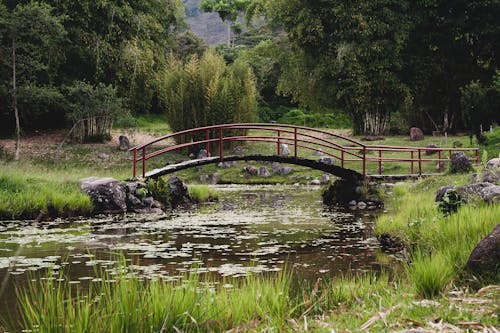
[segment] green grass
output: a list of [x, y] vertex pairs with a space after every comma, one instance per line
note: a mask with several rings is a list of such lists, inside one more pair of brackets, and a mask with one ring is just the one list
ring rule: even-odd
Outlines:
[[212, 188], [206, 185], [190, 185], [188, 188], [189, 193], [192, 199], [197, 203], [210, 201], [214, 201], [218, 199], [218, 193]]
[[[500, 294], [500, 288], [476, 295], [458, 290], [454, 291], [453, 297], [436, 296], [431, 303], [421, 302], [413, 287], [400, 278], [389, 278], [388, 274], [367, 274], [309, 283], [294, 279], [292, 274], [285, 271], [265, 276], [251, 275], [243, 278], [213, 279], [209, 276], [191, 274], [176, 281], [154, 280], [150, 281], [128, 274], [126, 267], [122, 266], [119, 274], [111, 276], [106, 273], [100, 273], [101, 280], [90, 283], [89, 289], [76, 288], [67, 282], [60, 282], [52, 276], [45, 280], [33, 280], [26, 289], [18, 289], [22, 329], [38, 332], [203, 332], [231, 330], [235, 332], [274, 331], [306, 331], [317, 332], [369, 330], [373, 332], [393, 331], [416, 327], [436, 329], [435, 323], [440, 321], [456, 325], [462, 322], [477, 322], [487, 326], [498, 326], [499, 318], [490, 314], [495, 310], [495, 300]], [[477, 301], [481, 296], [481, 305], [461, 301], [470, 298]]]
[[495, 127], [492, 133], [488, 132], [485, 134], [486, 138], [486, 140], [485, 144], [483, 148], [487, 153], [487, 158], [490, 159], [494, 158], [499, 157], [500, 149], [500, 126], [496, 126], [498, 127]]
[[68, 216], [89, 215], [93, 208], [90, 198], [79, 189], [75, 180], [68, 180], [64, 177], [54, 177], [54, 174], [40, 172], [32, 170], [27, 173], [30, 176], [25, 176], [18, 170], [13, 169], [12, 165], [8, 166], [2, 165], [3, 171], [0, 177], [0, 219], [33, 219], [41, 214], [53, 217], [58, 216]]
[[465, 176], [448, 176], [441, 179], [428, 179], [420, 182], [415, 185], [399, 185], [394, 188], [395, 195], [392, 204], [392, 212], [378, 217], [376, 224], [376, 234], [388, 233], [395, 236], [405, 243], [410, 251], [411, 262], [407, 270], [408, 280], [413, 282], [418, 292], [426, 297], [443, 291], [449, 282], [454, 281], [459, 282], [460, 274], [465, 271], [465, 265], [472, 250], [497, 224], [500, 219], [500, 205], [489, 205], [482, 203], [470, 203], [459, 208], [458, 212], [446, 216], [439, 211], [434, 200], [434, 191], [443, 184], [456, 182], [461, 183], [465, 181]]

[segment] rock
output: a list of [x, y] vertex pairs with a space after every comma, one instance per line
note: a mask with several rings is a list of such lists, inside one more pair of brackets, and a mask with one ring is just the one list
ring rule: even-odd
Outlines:
[[134, 195], [130, 193], [128, 194], [127, 195], [127, 207], [130, 209], [132, 209], [136, 207], [140, 208], [142, 205], [141, 200]]
[[99, 153], [98, 157], [102, 159], [109, 159], [110, 155], [109, 157], [109, 154], [105, 153]]
[[354, 200], [352, 200], [348, 202], [348, 206], [356, 206], [357, 204], [358, 203]]
[[490, 183], [480, 182], [482, 183], [478, 183], [461, 186], [456, 187], [456, 190], [462, 201], [467, 202], [471, 201], [475, 199], [483, 199], [483, 193], [482, 195], [483, 190], [487, 187], [496, 186]]
[[243, 150], [244, 149], [240, 146], [237, 146], [233, 148], [233, 153], [237, 155], [241, 155]]
[[320, 183], [322, 184], [320, 185], [326, 185], [330, 183], [330, 176], [327, 174], [322, 174]]
[[276, 162], [275, 161], [272, 165], [272, 169], [271, 171], [273, 174], [280, 173], [281, 167], [280, 163]]
[[410, 127], [410, 141], [419, 141], [424, 139], [424, 135], [422, 130], [416, 127], [412, 127], [411, 129]]
[[201, 174], [199, 177], [200, 181], [203, 182], [208, 182], [209, 178], [210, 177], [206, 174]]
[[469, 160], [466, 155], [462, 152], [457, 152], [459, 153], [454, 153], [451, 155], [451, 159], [450, 170], [452, 173], [464, 173], [468, 172], [472, 170], [472, 166]]
[[486, 165], [485, 168], [489, 170], [496, 170], [500, 169], [500, 158], [494, 158], [490, 160], [489, 160]]
[[218, 172], [214, 172], [212, 175], [211, 179], [211, 183], [212, 185], [216, 185], [219, 182], [220, 178]]
[[288, 145], [283, 143], [281, 144], [280, 145], [280, 155], [282, 156], [286, 156], [290, 155], [290, 150]]
[[136, 190], [142, 188], [146, 188], [147, 186], [147, 184], [143, 182], [132, 182], [126, 184], [126, 189], [127, 193], [135, 194]]
[[98, 214], [121, 214], [126, 213], [127, 209], [126, 198], [126, 193], [125, 186], [114, 178], [103, 178], [92, 177], [80, 180], [79, 184], [81, 189], [88, 193], [91, 198], [94, 205], [94, 212]]
[[322, 156], [318, 159], [318, 162], [329, 165], [333, 165], [334, 163], [334, 159], [332, 157]]
[[399, 251], [403, 249], [404, 247], [403, 243], [398, 239], [397, 238], [386, 233], [384, 233], [380, 235], [380, 243], [383, 251]]
[[280, 174], [283, 175], [287, 175], [293, 172], [293, 169], [290, 167], [281, 167], [280, 170]]
[[167, 184], [169, 191], [169, 201], [173, 209], [180, 205], [190, 203], [191, 199], [187, 187], [182, 180], [175, 176], [168, 180]]
[[358, 186], [359, 188], [358, 183], [343, 179], [338, 179], [332, 184], [328, 188], [328, 189], [322, 193], [323, 203], [327, 205], [340, 205], [345, 207], [353, 201], [356, 202], [360, 201], [362, 198], [360, 194], [355, 191]]
[[203, 159], [208, 157], [208, 153], [206, 149], [200, 149], [197, 154], [197, 159]]
[[477, 183], [482, 181], [480, 175], [476, 173], [473, 173], [470, 178], [470, 183]]
[[495, 185], [491, 185], [493, 186], [486, 187], [481, 190], [479, 194], [483, 201], [490, 203], [499, 203], [500, 201], [500, 186]]
[[142, 205], [148, 208], [152, 208], [151, 207], [154, 201], [153, 197], [146, 197], [141, 200]]
[[224, 162], [219, 162], [218, 165], [219, 168], [229, 168], [233, 166], [236, 161], [222, 161]]
[[163, 210], [164, 208], [163, 204], [160, 202], [156, 200], [154, 200], [151, 206], [151, 208], [158, 209], [159, 209]]
[[364, 210], [367, 206], [367, 204], [365, 202], [361, 201], [357, 203], [357, 208], [361, 210]]
[[125, 135], [120, 135], [119, 138], [119, 150], [124, 151], [126, 151], [130, 149], [131, 147], [131, 145], [129, 141], [128, 137], [124, 136]]
[[271, 173], [269, 171], [267, 167], [263, 166], [262, 165], [259, 169], [258, 174], [259, 177], [267, 177], [271, 176]]
[[378, 141], [385, 140], [385, 137], [383, 136], [366, 136], [360, 139], [363, 141], [370, 141], [368, 142], [374, 141]]
[[[437, 151], [435, 150], [426, 150], [425, 153], [426, 155], [430, 155], [437, 154]], [[434, 144], [429, 144], [425, 147], [428, 148], [438, 148], [438, 145]]]
[[487, 170], [483, 172], [482, 178], [482, 182], [485, 182], [495, 184], [499, 183], [500, 179], [500, 171], [494, 172]]
[[478, 243], [471, 253], [466, 266], [475, 273], [496, 276], [500, 271], [500, 224], [498, 224], [489, 235], [488, 235]]
[[317, 186], [321, 185], [321, 181], [318, 179], [313, 179], [310, 183], [310, 185]]
[[249, 165], [248, 165], [243, 168], [243, 172], [244, 172], [249, 175], [251, 175], [253, 176], [258, 174], [258, 169], [256, 167]]
[[456, 186], [452, 185], [447, 185], [439, 188], [436, 192], [435, 198], [435, 202], [437, 202], [441, 201], [445, 194], [447, 190], [452, 189]]

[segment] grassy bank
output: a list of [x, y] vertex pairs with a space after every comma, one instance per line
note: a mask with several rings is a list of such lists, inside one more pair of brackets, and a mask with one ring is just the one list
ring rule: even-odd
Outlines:
[[441, 292], [453, 282], [460, 284], [465, 272], [465, 265], [472, 250], [500, 221], [500, 205], [490, 205], [478, 202], [461, 206], [456, 213], [447, 216], [438, 210], [437, 205], [434, 201], [435, 191], [439, 185], [458, 183], [464, 183], [467, 176], [449, 176], [439, 179], [428, 179], [414, 185], [408, 184], [397, 185], [394, 189], [394, 198], [391, 204], [393, 212], [382, 216], [377, 220], [376, 231], [379, 235], [385, 233], [394, 236], [407, 245], [410, 257], [410, 262], [407, 268], [408, 278], [422, 296], [429, 297]]
[[113, 283], [104, 273], [100, 282], [93, 282], [87, 291], [76, 289], [67, 282], [58, 282], [54, 279], [31, 283], [30, 287], [19, 291], [22, 327], [33, 332], [191, 332], [225, 331], [238, 332], [269, 331], [328, 332], [333, 331], [357, 331], [368, 329], [373, 332], [382, 332], [407, 328], [421, 328], [434, 329], [495, 327], [499, 325], [498, 317], [490, 315], [496, 310], [495, 300], [500, 294], [500, 289], [490, 287], [473, 294], [454, 289], [453, 294], [443, 294], [432, 301], [418, 299], [411, 285], [399, 279], [389, 279], [387, 274], [358, 276], [308, 284], [294, 280], [291, 274], [281, 272], [275, 275], [222, 280], [218, 282], [195, 275], [173, 282], [157, 280], [147, 282], [124, 273], [112, 277]]
[[34, 219], [48, 216], [53, 217], [73, 216], [86, 215], [90, 214], [93, 208], [90, 198], [80, 190], [77, 184], [77, 179], [74, 175], [69, 173], [44, 171], [34, 167], [30, 169], [27, 165], [1, 164], [2, 172], [0, 176], [0, 220], [17, 219]]

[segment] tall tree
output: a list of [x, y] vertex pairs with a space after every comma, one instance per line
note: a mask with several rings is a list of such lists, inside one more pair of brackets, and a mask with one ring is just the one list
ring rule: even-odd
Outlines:
[[362, 132], [379, 134], [385, 131], [391, 113], [407, 105], [410, 100], [408, 89], [401, 81], [399, 74], [402, 68], [401, 52], [406, 42], [411, 25], [408, 1], [392, 0], [369, 1], [365, 0], [348, 1], [334, 0], [310, 1], [288, 0], [275, 0], [269, 7], [268, 15], [282, 25], [290, 43], [282, 57], [283, 74], [280, 81], [279, 88], [281, 92], [292, 95], [299, 103], [312, 107], [343, 106], [352, 118], [356, 135]]
[[65, 35], [65, 31], [62, 22], [62, 17], [53, 15], [53, 8], [46, 4], [35, 2], [31, 2], [25, 5], [19, 4], [9, 13], [4, 13], [3, 27], [4, 33], [4, 41], [8, 43], [3, 47], [8, 50], [4, 59], [4, 66], [10, 69], [10, 80], [11, 84], [10, 95], [15, 121], [16, 144], [15, 151], [15, 160], [19, 159], [21, 127], [20, 121], [19, 94], [30, 95], [34, 90], [38, 93], [51, 93], [51, 85], [58, 66], [62, 60], [58, 50]]
[[491, 78], [498, 67], [498, 57], [500, 53], [500, 26], [497, 21], [500, 14], [500, 0], [478, 0], [472, 1], [462, 0], [411, 1], [411, 7], [415, 25], [404, 52], [405, 64], [405, 81], [411, 89], [414, 99], [415, 110], [411, 115], [412, 121], [423, 125], [432, 123], [435, 130], [451, 131], [463, 122], [460, 101], [461, 89], [473, 81], [478, 80], [485, 82]]

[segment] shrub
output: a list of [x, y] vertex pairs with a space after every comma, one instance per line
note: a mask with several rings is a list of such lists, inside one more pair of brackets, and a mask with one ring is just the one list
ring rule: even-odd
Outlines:
[[[167, 114], [169, 125], [174, 132], [197, 127], [228, 123], [251, 122], [255, 120], [256, 97], [256, 85], [254, 76], [249, 66], [241, 61], [237, 61], [230, 66], [226, 65], [223, 58], [212, 51], [208, 51], [199, 59], [195, 56], [185, 63], [171, 56], [165, 69], [160, 76], [160, 97]], [[175, 138], [178, 143], [182, 143], [204, 139], [205, 133], [197, 133]]]

